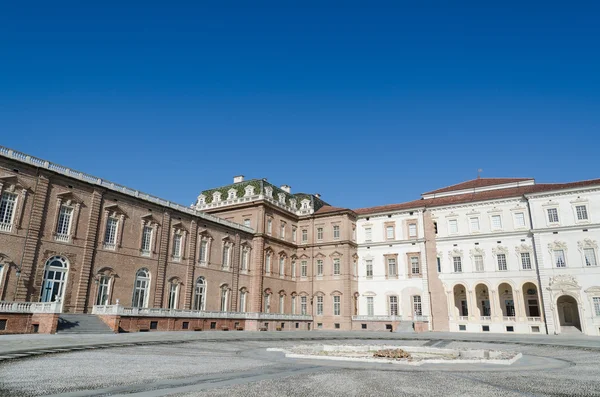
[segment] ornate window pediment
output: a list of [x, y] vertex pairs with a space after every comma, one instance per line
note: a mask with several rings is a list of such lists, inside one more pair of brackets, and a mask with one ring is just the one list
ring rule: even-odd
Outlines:
[[581, 288], [578, 283], [574, 276], [568, 275], [556, 275], [558, 276], [551, 277], [549, 281], [549, 285], [548, 290], [580, 290]]
[[498, 245], [498, 246], [493, 248], [492, 251], [493, 255], [496, 256], [500, 254], [508, 255], [509, 250], [508, 249], [507, 247], [502, 246]]
[[485, 257], [485, 251], [482, 249], [478, 247], [475, 248], [470, 250], [469, 253], [471, 258], [473, 258], [475, 256], [480, 256]]
[[237, 197], [237, 190], [233, 188], [232, 188], [228, 190], [228, 195], [227, 199], [229, 200], [238, 198]]
[[298, 258], [303, 259], [310, 259], [308, 258], [310, 257], [305, 254], [302, 255]]
[[281, 250], [278, 254], [278, 256], [283, 258], [287, 258], [287, 256], [286, 252], [282, 250], [282, 252]]
[[314, 258], [325, 258], [326, 256], [320, 252], [314, 256], [316, 257]]
[[455, 257], [462, 257], [463, 255], [463, 250], [457, 249], [459, 248], [455, 248], [447, 253], [450, 259], [451, 259]]
[[368, 291], [362, 294], [364, 295], [362, 296], [373, 297], [377, 295], [376, 293], [371, 291]]
[[324, 295], [326, 294], [321, 291], [316, 291], [313, 296], [326, 296]]
[[597, 241], [589, 239], [585, 239], [577, 242], [579, 250], [583, 250], [587, 248], [592, 248], [596, 250], [598, 249], [598, 246]]
[[155, 218], [152, 213], [148, 213], [148, 214], [141, 216], [141, 219], [142, 225], [151, 227], [158, 226], [158, 222]]
[[108, 216], [116, 218], [122, 218], [120, 219], [127, 217], [127, 215], [125, 211], [116, 204], [112, 204], [104, 207], [104, 211], [108, 214]]
[[568, 247], [566, 243], [557, 240], [553, 242], [548, 244], [548, 249], [552, 252], [555, 250], [561, 250], [566, 251]]
[[59, 203], [65, 205], [70, 206], [81, 205], [83, 202], [83, 200], [70, 191], [66, 191], [68, 192], [58, 193], [57, 196]]
[[529, 253], [533, 251], [533, 249], [531, 245], [529, 245], [522, 243], [524, 244], [517, 245], [515, 248], [515, 252], [516, 250], [517, 254], [524, 253]]
[[342, 296], [343, 294], [342, 292], [338, 290], [335, 290], [330, 293], [331, 296]]
[[338, 257], [344, 256], [343, 255], [343, 254], [337, 251], [332, 252], [329, 256], [333, 258]]
[[245, 194], [243, 195], [247, 196], [251, 196], [255, 195], [255, 190], [254, 186], [250, 185], [249, 185], [244, 188]]

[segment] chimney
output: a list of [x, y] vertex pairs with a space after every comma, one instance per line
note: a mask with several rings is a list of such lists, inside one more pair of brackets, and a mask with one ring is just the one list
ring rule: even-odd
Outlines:
[[315, 196], [316, 198], [320, 199], [321, 198], [321, 194], [320, 193], [316, 193]]
[[290, 192], [291, 194], [291, 186], [287, 185], [282, 185], [280, 188], [289, 194]]
[[244, 181], [244, 176], [242, 175], [237, 175], [239, 176], [234, 176], [233, 181], [233, 183], [239, 183]]

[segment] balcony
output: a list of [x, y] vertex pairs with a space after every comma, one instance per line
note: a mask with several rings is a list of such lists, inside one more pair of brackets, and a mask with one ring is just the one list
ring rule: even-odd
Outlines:
[[527, 317], [527, 321], [530, 322], [537, 323], [541, 323], [542, 321], [541, 317]]
[[12, 223], [0, 223], [0, 232], [11, 232], [12, 230]]
[[60, 313], [61, 309], [61, 302], [12, 302], [0, 301], [0, 312], [5, 313]]
[[503, 321], [506, 322], [516, 322], [516, 317], [514, 316], [503, 316]]
[[398, 315], [358, 315], [356, 316], [352, 316], [352, 320], [355, 321], [402, 321], [402, 316]]
[[55, 233], [55, 241], [68, 243], [69, 241], [70, 243], [70, 235], [57, 233], [56, 235]]
[[103, 248], [107, 250], [113, 250], [113, 252], [116, 248], [116, 244], [115, 243], [105, 242], [103, 244]]
[[491, 316], [480, 316], [480, 321], [485, 322], [491, 322]]

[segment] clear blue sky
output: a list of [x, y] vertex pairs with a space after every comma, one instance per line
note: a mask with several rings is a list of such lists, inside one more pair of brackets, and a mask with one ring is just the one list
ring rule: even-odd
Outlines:
[[540, 183], [600, 178], [600, 8], [592, 2], [496, 2], [402, 2], [303, 1], [120, 2], [2, 1], [0, 7], [0, 144], [185, 204], [191, 204], [201, 190], [229, 183], [235, 174], [268, 179], [274, 184], [290, 184], [294, 192], [320, 193], [330, 204], [355, 208], [417, 199], [420, 193], [474, 178], [481, 167], [484, 177], [535, 177]]

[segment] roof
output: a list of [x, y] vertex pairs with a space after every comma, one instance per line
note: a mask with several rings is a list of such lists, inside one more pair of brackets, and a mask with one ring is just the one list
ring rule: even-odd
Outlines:
[[404, 210], [435, 207], [465, 203], [515, 197], [520, 197], [525, 195], [560, 190], [580, 188], [597, 185], [600, 186], [600, 179], [589, 180], [565, 183], [540, 184], [476, 192], [472, 193], [466, 193], [449, 196], [439, 197], [427, 199], [423, 199], [402, 203], [364, 208], [353, 210], [359, 215], [365, 215]]
[[315, 215], [319, 215], [329, 213], [345, 211], [353, 211], [347, 208], [337, 207], [326, 205], [314, 212]]
[[428, 192], [422, 194], [427, 195], [434, 194], [471, 189], [486, 187], [490, 186], [521, 182], [526, 181], [530, 181], [534, 178], [479, 178], [467, 181], [457, 184], [435, 190]]

